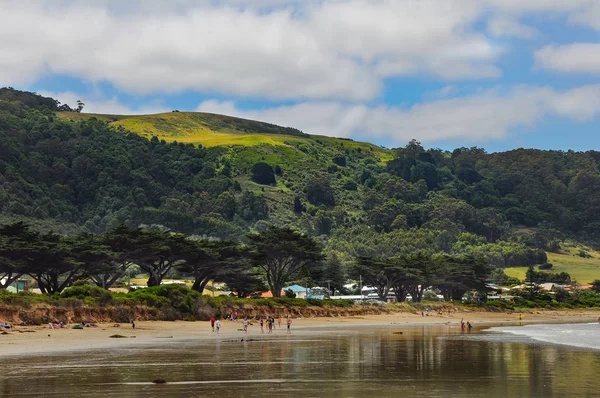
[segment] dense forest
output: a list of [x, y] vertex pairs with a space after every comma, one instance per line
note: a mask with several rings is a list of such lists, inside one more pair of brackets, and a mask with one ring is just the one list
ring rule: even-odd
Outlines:
[[[263, 233], [272, 225], [289, 226], [310, 236], [323, 247], [326, 260], [340, 262], [348, 277], [357, 258], [394, 258], [420, 253], [431, 256], [472, 256], [485, 259], [487, 263], [498, 268], [546, 263], [546, 251], [558, 251], [563, 238], [571, 237], [594, 246], [600, 241], [600, 152], [547, 151], [523, 149], [491, 154], [480, 148], [459, 148], [451, 152], [425, 148], [415, 139], [402, 148], [387, 150], [350, 141], [306, 135], [294, 129], [281, 129], [281, 134], [296, 134], [286, 145], [228, 146], [205, 147], [162, 140], [155, 137], [148, 139], [93, 117], [71, 120], [57, 116], [58, 111], [81, 112], [83, 104], [74, 109], [55, 100], [8, 88], [0, 89], [0, 225], [23, 221], [42, 233], [69, 235], [105, 233], [123, 225], [157, 231], [171, 231], [207, 239], [248, 240], [248, 233]], [[277, 126], [269, 125], [267, 134], [277, 134]]]

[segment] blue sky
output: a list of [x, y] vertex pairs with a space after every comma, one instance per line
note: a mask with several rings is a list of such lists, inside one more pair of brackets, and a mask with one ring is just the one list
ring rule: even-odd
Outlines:
[[76, 2], [72, 0], [0, 2], [0, 51], [11, 56], [0, 59], [0, 85], [35, 91], [74, 105], [77, 99], [84, 100], [88, 112], [130, 114], [179, 110], [215, 112], [296, 127], [310, 133], [354, 138], [390, 147], [401, 146], [414, 137], [428, 147], [452, 148], [477, 145], [493, 152], [520, 147], [586, 150], [600, 148], [600, 41], [600, 2], [596, 0], [379, 0], [176, 0], [169, 2], [150, 0]]

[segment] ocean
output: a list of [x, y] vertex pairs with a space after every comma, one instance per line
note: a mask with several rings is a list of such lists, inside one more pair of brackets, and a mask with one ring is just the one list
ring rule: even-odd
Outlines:
[[[391, 325], [387, 327], [360, 327], [307, 329], [295, 335], [254, 336], [250, 339], [213, 336], [183, 341], [158, 341], [152, 345], [40, 355], [1, 358], [0, 397], [179, 397], [379, 397], [590, 397], [600, 395], [600, 325], [541, 325], [475, 328], [471, 331], [461, 331], [457, 324], [443, 326]], [[152, 384], [157, 379], [166, 380], [166, 384]]]

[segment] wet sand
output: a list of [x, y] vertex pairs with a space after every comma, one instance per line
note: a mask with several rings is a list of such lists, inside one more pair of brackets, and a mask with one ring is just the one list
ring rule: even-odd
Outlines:
[[[64, 353], [83, 350], [149, 345], [160, 345], [184, 340], [217, 339], [267, 338], [287, 334], [285, 318], [282, 320], [280, 329], [277, 324], [271, 337], [266, 330], [262, 334], [259, 322], [253, 322], [246, 335], [243, 331], [242, 321], [222, 321], [221, 334], [212, 333], [209, 322], [186, 322], [182, 321], [170, 322], [155, 321], [137, 322], [134, 330], [130, 324], [121, 324], [118, 328], [113, 324], [100, 324], [96, 327], [87, 327], [82, 330], [68, 328], [60, 329], [50, 329], [46, 326], [17, 326], [0, 335], [0, 356], [49, 354]], [[292, 319], [292, 334], [302, 336], [316, 336], [333, 333], [344, 333], [346, 329], [367, 328], [402, 328], [427, 325], [446, 325], [458, 327], [461, 319], [469, 321], [475, 325], [494, 324], [532, 323], [536, 322], [559, 323], [593, 322], [598, 318], [598, 312], [586, 311], [544, 311], [525, 315], [521, 322], [518, 318], [518, 313], [458, 312], [449, 314], [426, 316], [404, 313], [348, 317]], [[126, 338], [109, 338], [116, 333]]]

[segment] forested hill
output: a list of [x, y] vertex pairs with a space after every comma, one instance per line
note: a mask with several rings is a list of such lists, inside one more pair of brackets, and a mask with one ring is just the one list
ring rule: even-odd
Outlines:
[[356, 255], [391, 255], [422, 249], [432, 253], [443, 252], [481, 254], [498, 267], [545, 262], [544, 250], [557, 252], [561, 240], [568, 236], [593, 244], [600, 241], [600, 152], [520, 150], [489, 154], [479, 148], [460, 148], [450, 152], [435, 149], [425, 150], [416, 140], [394, 151], [364, 143], [305, 134], [296, 129], [216, 115], [181, 112], [135, 117], [83, 114], [51, 99], [11, 89], [0, 89], [0, 223], [23, 219], [38, 228], [73, 233], [84, 231], [99, 233], [122, 223], [160, 227], [187, 233], [216, 237], [243, 238], [248, 231], [263, 229], [268, 223], [291, 226], [320, 238], [328, 253], [348, 262]]

